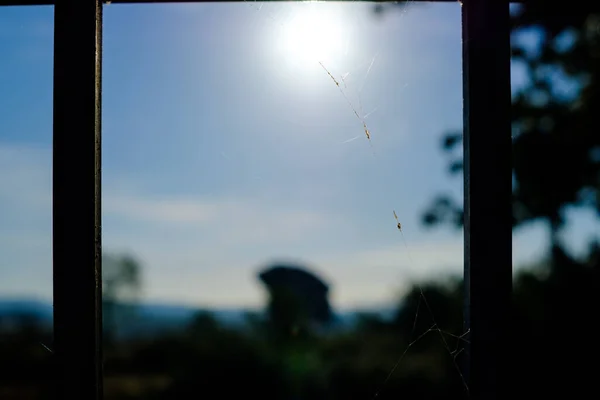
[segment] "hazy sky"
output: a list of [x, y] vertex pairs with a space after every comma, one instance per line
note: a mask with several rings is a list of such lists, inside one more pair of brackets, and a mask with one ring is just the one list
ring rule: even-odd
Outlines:
[[[442, 132], [462, 126], [460, 6], [456, 4], [412, 5], [407, 13], [393, 12], [375, 19], [369, 4], [234, 4], [105, 6], [104, 29], [103, 100], [103, 240], [105, 251], [133, 253], [144, 265], [144, 296], [151, 301], [227, 306], [262, 304], [263, 292], [254, 275], [272, 261], [299, 260], [332, 282], [332, 301], [339, 308], [386, 302], [412, 278], [460, 272], [462, 268], [462, 233], [446, 228], [427, 230], [419, 223], [423, 211], [436, 193], [445, 192], [462, 198], [462, 179], [446, 175], [447, 160], [439, 145]], [[53, 12], [51, 7], [0, 7], [0, 266], [0, 297], [31, 296], [51, 300], [51, 173]], [[517, 232], [514, 249], [516, 265], [533, 259], [544, 251], [544, 230], [537, 225]], [[570, 242], [581, 244], [581, 238], [596, 228], [581, 214]], [[406, 245], [398, 231], [391, 211], [395, 209], [402, 223]], [[366, 118], [371, 144], [352, 108]], [[324, 68], [335, 77], [346, 99]], [[515, 68], [513, 82], [523, 81]]]

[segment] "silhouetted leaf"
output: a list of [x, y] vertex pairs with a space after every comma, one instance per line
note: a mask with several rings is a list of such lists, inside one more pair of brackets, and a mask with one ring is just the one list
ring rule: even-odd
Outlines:
[[461, 161], [455, 161], [450, 164], [449, 169], [450, 173], [453, 174], [460, 173], [463, 169], [463, 162]]
[[460, 132], [454, 132], [445, 135], [442, 140], [442, 146], [443, 150], [448, 151], [453, 149], [457, 144], [461, 143], [462, 139], [462, 133]]

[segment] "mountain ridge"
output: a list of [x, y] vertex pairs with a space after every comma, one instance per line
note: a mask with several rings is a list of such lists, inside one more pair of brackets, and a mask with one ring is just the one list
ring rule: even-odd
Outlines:
[[[174, 330], [184, 329], [196, 314], [200, 312], [206, 312], [212, 314], [216, 320], [225, 325], [235, 327], [243, 327], [247, 322], [246, 318], [249, 313], [261, 315], [265, 311], [261, 309], [237, 307], [206, 307], [153, 302], [141, 302], [134, 305], [137, 311], [135, 321], [128, 320], [128, 324], [118, 323], [124, 336], [142, 336], [153, 335]], [[39, 299], [23, 297], [19, 298], [0, 298], [0, 321], [25, 316], [35, 319], [44, 326], [51, 327], [53, 319], [53, 305], [49, 302]], [[334, 312], [337, 326], [341, 328], [353, 325], [356, 321], [357, 316], [362, 313], [374, 314], [386, 319], [392, 316], [393, 309], [381, 307], [370, 309], [359, 309]]]

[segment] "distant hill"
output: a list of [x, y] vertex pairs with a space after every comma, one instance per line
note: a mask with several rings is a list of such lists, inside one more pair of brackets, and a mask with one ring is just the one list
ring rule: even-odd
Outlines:
[[[126, 336], [152, 336], [170, 331], [183, 329], [191, 320], [195, 314], [202, 311], [211, 313], [220, 323], [233, 327], [243, 328], [246, 322], [246, 316], [248, 312], [261, 314], [261, 310], [245, 309], [205, 309], [188, 306], [163, 304], [141, 303], [136, 307], [136, 317], [125, 326], [121, 326], [121, 335]], [[41, 324], [51, 326], [53, 318], [53, 309], [52, 304], [43, 301], [32, 299], [0, 299], [0, 321], [10, 320], [24, 315], [38, 320]], [[353, 325], [359, 312], [367, 312], [377, 314], [384, 318], [391, 316], [391, 309], [375, 309], [373, 310], [360, 310], [335, 313], [338, 328], [343, 329]]]
[[25, 315], [36, 317], [41, 321], [51, 323], [53, 310], [51, 304], [41, 301], [33, 299], [0, 299], [0, 317], [7, 317]]

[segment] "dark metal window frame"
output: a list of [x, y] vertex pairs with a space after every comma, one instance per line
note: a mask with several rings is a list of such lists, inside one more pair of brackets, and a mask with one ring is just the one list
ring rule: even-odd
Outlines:
[[[103, 386], [101, 328], [101, 73], [102, 47], [102, 3], [168, 3], [203, 2], [199, 0], [116, 0], [111, 2], [99, 0], [0, 0], [0, 6], [29, 5], [54, 5], [54, 15], [53, 204], [54, 376], [56, 400], [101, 399]], [[512, 270], [511, 180], [510, 51], [509, 4], [508, 0], [464, 0], [462, 5], [464, 149], [464, 227], [465, 328], [469, 333], [469, 344], [464, 368], [472, 399], [504, 399], [510, 396], [510, 358]], [[432, 0], [432, 2], [448, 2], [457, 0]]]

